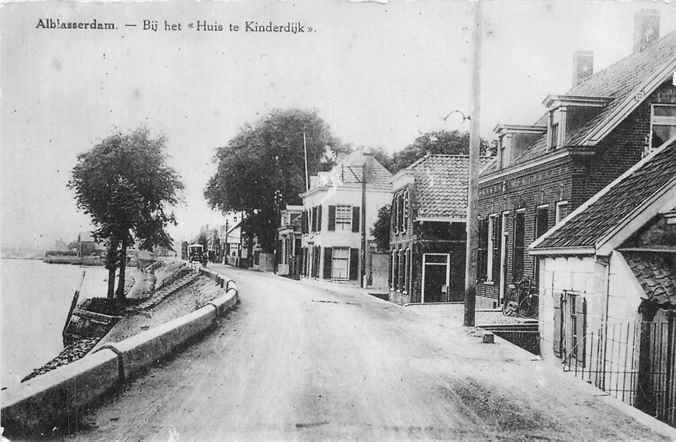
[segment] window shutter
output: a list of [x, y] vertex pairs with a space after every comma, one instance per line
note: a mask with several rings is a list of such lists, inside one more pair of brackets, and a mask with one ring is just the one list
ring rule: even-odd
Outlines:
[[493, 251], [492, 280], [496, 283], [500, 281], [500, 259], [502, 239], [502, 234], [501, 230], [502, 226], [502, 221], [501, 216], [498, 216], [495, 221], [493, 231]]
[[586, 341], [585, 337], [586, 327], [586, 313], [587, 303], [585, 298], [582, 295], [575, 297], [576, 307], [576, 325], [577, 329], [576, 332], [577, 340], [576, 360], [584, 366], [585, 360]]
[[332, 205], [328, 205], [328, 230], [331, 231], [335, 231], [335, 224], [336, 210], [336, 206]]
[[359, 255], [359, 249], [355, 248], [350, 248], [350, 257], [349, 280], [357, 280], [358, 278]]
[[556, 293], [552, 295], [553, 297], [553, 351], [556, 357], [561, 357], [561, 351], [562, 345], [561, 341], [562, 331], [562, 304], [563, 302], [561, 294], [556, 294]]
[[312, 207], [312, 219], [311, 224], [312, 226], [311, 231], [314, 232], [317, 230], [317, 223], [316, 225], [317, 217], [317, 207], [315, 206], [316, 207]]
[[323, 275], [324, 279], [330, 279], [331, 277], [332, 263], [332, 248], [326, 247], [328, 248], [324, 248], [324, 260]]
[[403, 291], [405, 290], [405, 251], [402, 249], [400, 249], [399, 254], [399, 266], [398, 279], [399, 279], [398, 283], [398, 287]]
[[321, 231], [322, 229], [322, 207], [321, 205], [317, 207], [317, 231]]
[[391, 210], [392, 214], [391, 219], [392, 228], [394, 233], [398, 233], [398, 196], [394, 195]]
[[479, 220], [479, 239], [477, 255], [477, 276], [478, 280], [482, 280], [486, 279], [487, 275], [487, 255], [488, 233], [488, 218], [483, 218]]
[[360, 218], [360, 207], [354, 206], [353, 205], [352, 211], [353, 209], [352, 216], [352, 232], [359, 232], [360, 230], [360, 224], [359, 226]]
[[314, 267], [313, 277], [319, 277], [320, 267], [319, 269], [320, 263], [320, 256], [321, 250], [320, 246], [315, 246], [314, 249], [314, 264], [313, 269]]
[[308, 219], [308, 215], [306, 210], [304, 210], [302, 211], [301, 220], [301, 225], [302, 233], [308, 233], [308, 227], [307, 229]]

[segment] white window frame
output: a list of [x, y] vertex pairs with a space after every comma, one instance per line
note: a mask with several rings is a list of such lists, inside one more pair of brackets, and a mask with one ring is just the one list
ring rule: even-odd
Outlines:
[[[351, 232], [352, 228], [352, 218], [353, 206], [349, 205], [341, 204], [343, 205], [336, 205], [335, 222], [335, 231], [347, 231]], [[344, 208], [347, 213], [347, 218], [348, 222], [346, 223], [337, 221], [339, 220], [338, 214], [340, 208]]]
[[652, 145], [653, 131], [653, 125], [664, 126], [676, 126], [676, 116], [655, 116], [654, 111], [656, 107], [663, 107], [676, 108], [676, 104], [670, 104], [666, 103], [662, 104], [657, 103], [655, 104], [651, 104], [651, 109], [650, 128], [648, 144], [644, 153], [645, 156], [650, 153], [653, 149]]
[[487, 242], [486, 251], [487, 266], [486, 267], [486, 283], [492, 283], [493, 267], [495, 263], [493, 261], [493, 252], [494, 248], [493, 239], [493, 232], [495, 228], [498, 218], [498, 214], [491, 214], [488, 219], [489, 219], [487, 231], [488, 238]]
[[[350, 247], [332, 247], [331, 266], [331, 280], [349, 280], [350, 262]], [[346, 262], [345, 275], [346, 276], [342, 277], [334, 276], [335, 271], [334, 264], [337, 260]], [[336, 251], [346, 251], [346, 258], [336, 257]]]
[[561, 206], [568, 206], [569, 202], [567, 200], [563, 200], [556, 203], [555, 210], [555, 224], [557, 224], [562, 221], [561, 212]]

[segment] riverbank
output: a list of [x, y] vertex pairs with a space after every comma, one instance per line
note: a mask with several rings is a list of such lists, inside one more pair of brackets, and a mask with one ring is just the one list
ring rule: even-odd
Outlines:
[[[126, 305], [114, 313], [122, 317], [102, 335], [82, 337], [66, 347], [56, 356], [23, 378], [23, 382], [74, 362], [94, 352], [104, 345], [119, 342], [151, 328], [158, 326], [201, 308], [224, 292], [214, 281], [202, 275], [181, 261], [164, 261], [152, 266], [146, 272], [136, 268], [128, 274], [125, 286], [125, 292], [128, 301]], [[90, 300], [86, 300], [81, 305], [84, 309]]]
[[28, 259], [1, 259], [0, 264], [0, 309], [2, 313], [0, 324], [0, 388], [10, 388], [18, 383], [33, 369], [41, 366], [63, 350], [62, 332], [74, 292], [81, 285], [83, 271], [86, 275], [80, 290], [80, 299], [84, 299], [99, 296], [106, 291], [108, 273], [104, 267], [84, 267], [72, 265], [46, 264], [40, 260]]

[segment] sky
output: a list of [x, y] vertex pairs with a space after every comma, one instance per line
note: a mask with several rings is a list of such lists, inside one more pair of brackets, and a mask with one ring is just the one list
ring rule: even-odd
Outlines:
[[[1, 174], [0, 183], [0, 243], [6, 247], [49, 247], [58, 237], [71, 242], [79, 231], [91, 229], [87, 216], [77, 211], [71, 191], [65, 188], [77, 155], [112, 133], [145, 124], [154, 134], [165, 133], [171, 165], [178, 170], [186, 186], [182, 204], [175, 209], [179, 224], [169, 230], [177, 240], [192, 238], [203, 224], [223, 224], [223, 216], [209, 208], [202, 195], [206, 181], [214, 172], [213, 149], [226, 143], [245, 123], [251, 123], [274, 108], [295, 107], [317, 111], [341, 140], [355, 145], [380, 146], [391, 152], [402, 149], [423, 131], [443, 129], [469, 129], [455, 122], [443, 122], [442, 116], [455, 109], [469, 112], [472, 2], [428, 0], [354, 3], [343, 0], [278, 1], [243, 0], [218, 2], [92, 3], [61, 2], [4, 4], [0, 11]], [[661, 36], [676, 30], [676, 3], [641, 1], [582, 1], [491, 0], [484, 2], [484, 29], [481, 83], [481, 133], [489, 139], [496, 123], [533, 123], [543, 111], [542, 101], [547, 94], [565, 93], [571, 85], [573, 51], [593, 50], [595, 72], [632, 53], [633, 13], [644, 7], [661, 11]], [[294, 34], [238, 32], [199, 32], [186, 26], [200, 20], [213, 24], [244, 26], [245, 20], [281, 24], [300, 21], [314, 31]], [[114, 22], [119, 28], [113, 31], [36, 29], [39, 19]], [[156, 32], [142, 29], [143, 20], [157, 20], [161, 28]], [[164, 21], [182, 24], [182, 31], [163, 31]]]

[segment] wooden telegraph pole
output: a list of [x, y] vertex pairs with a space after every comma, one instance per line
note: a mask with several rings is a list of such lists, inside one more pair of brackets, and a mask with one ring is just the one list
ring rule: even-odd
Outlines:
[[474, 20], [472, 44], [472, 66], [470, 108], [471, 125], [470, 132], [469, 167], [468, 204], [466, 226], [466, 262], [464, 312], [464, 326], [475, 326], [476, 283], [477, 279], [478, 219], [478, 182], [480, 139], [480, 80], [481, 58], [482, 20], [481, 0], [475, 0], [474, 5]]

